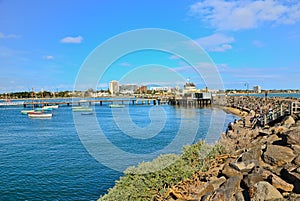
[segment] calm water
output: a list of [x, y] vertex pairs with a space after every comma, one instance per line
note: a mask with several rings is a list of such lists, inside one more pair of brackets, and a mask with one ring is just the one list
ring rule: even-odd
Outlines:
[[[75, 127], [71, 107], [61, 107], [53, 111], [53, 115], [52, 119], [31, 119], [20, 113], [21, 107], [2, 107], [0, 110], [0, 153], [0, 200], [96, 200], [99, 196], [107, 191], [122, 174], [119, 172], [106, 167], [93, 158], [87, 151], [80, 140]], [[181, 119], [192, 122], [194, 118], [201, 116], [196, 136], [194, 141], [197, 141], [206, 135], [209, 126], [213, 115], [225, 114], [221, 110], [208, 108], [204, 109], [199, 109], [175, 108], [171, 106], [161, 106], [159, 111], [151, 109], [153, 106], [130, 106], [128, 110], [133, 123], [142, 128], [147, 126], [153, 121], [159, 121], [162, 110], [164, 113], [164, 127], [159, 131], [158, 135], [146, 140], [129, 137], [122, 132], [113, 120], [113, 114], [111, 109], [105, 105], [95, 107], [95, 114], [99, 122], [106, 122], [100, 125], [102, 130], [110, 141], [121, 149], [127, 152], [142, 153], [150, 153], [157, 149], [161, 149], [172, 141], [177, 132]], [[236, 118], [232, 115], [226, 115], [226, 120], [224, 125]], [[153, 119], [148, 118], [150, 111], [153, 116]], [[174, 151], [179, 153], [180, 147]], [[85, 118], [91, 118], [88, 114]]]

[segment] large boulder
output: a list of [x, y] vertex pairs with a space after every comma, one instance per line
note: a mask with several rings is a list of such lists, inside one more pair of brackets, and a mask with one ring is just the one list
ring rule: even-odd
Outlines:
[[286, 164], [286, 163], [290, 163], [295, 158], [295, 154], [294, 154], [292, 149], [288, 147], [281, 146], [275, 145], [267, 145], [266, 151], [263, 154], [263, 158], [265, 162], [273, 166], [282, 166]]
[[216, 192], [212, 199], [212, 201], [217, 201], [221, 199], [222, 200], [234, 200], [235, 198], [235, 194], [239, 194], [238, 193], [240, 189], [240, 184], [242, 177], [237, 175], [232, 177], [231, 177], [227, 179], [225, 183], [221, 185], [221, 186]]
[[288, 128], [296, 123], [295, 122], [295, 121], [293, 117], [291, 116], [287, 116], [283, 121], [282, 125]]
[[[295, 154], [300, 155], [300, 145], [293, 145], [291, 146], [294, 151]], [[299, 144], [300, 144], [300, 143], [299, 142]]]
[[245, 172], [249, 172], [255, 167], [255, 163], [251, 161], [244, 161], [246, 162], [242, 161], [244, 162], [234, 162], [230, 163], [230, 166], [239, 171], [243, 173]]
[[224, 168], [222, 170], [222, 174], [226, 176], [227, 177], [232, 177], [236, 175], [240, 175], [241, 177], [242, 173], [237, 170], [229, 165], [230, 164], [225, 164]]
[[265, 201], [269, 200], [282, 199], [283, 197], [279, 191], [273, 186], [267, 182], [265, 181], [261, 181], [257, 183], [252, 187], [250, 189], [251, 194], [250, 192], [251, 201]]
[[293, 191], [294, 187], [292, 184], [288, 183], [282, 179], [278, 176], [274, 174], [273, 174], [269, 176], [269, 180], [271, 180], [271, 184], [276, 188], [284, 191], [289, 192]]
[[291, 145], [299, 145], [300, 143], [300, 127], [296, 127], [296, 128], [291, 130], [286, 133], [287, 139], [287, 143]]
[[300, 194], [300, 174], [296, 172], [291, 172], [285, 169], [282, 169], [281, 172], [281, 177], [285, 179], [284, 180], [292, 184], [293, 184], [294, 187], [293, 192]]

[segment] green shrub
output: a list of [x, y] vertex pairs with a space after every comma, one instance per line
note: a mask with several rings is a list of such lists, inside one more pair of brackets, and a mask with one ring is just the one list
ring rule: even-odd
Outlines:
[[162, 155], [150, 162], [142, 162], [136, 167], [128, 167], [125, 171], [123, 176], [116, 183], [114, 187], [110, 189], [106, 195], [100, 197], [98, 201], [135, 200], [151, 200], [156, 195], [163, 195], [168, 189], [170, 187], [185, 179], [191, 177], [193, 173], [202, 168], [206, 157], [214, 157], [215, 155], [223, 153], [225, 149], [218, 145], [213, 147], [206, 144], [202, 141], [197, 142], [199, 143], [183, 147], [182, 155], [168, 154]]

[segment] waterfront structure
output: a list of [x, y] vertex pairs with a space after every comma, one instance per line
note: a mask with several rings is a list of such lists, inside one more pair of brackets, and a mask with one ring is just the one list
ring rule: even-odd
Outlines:
[[207, 88], [203, 91], [199, 89], [197, 89], [195, 84], [191, 82], [186, 82], [186, 83], [182, 92], [177, 92], [175, 95], [174, 99], [170, 100], [170, 103], [173, 105], [192, 106], [202, 106], [207, 105], [212, 103], [212, 93], [208, 92], [208, 88]]
[[119, 85], [118, 81], [114, 80], [112, 80], [109, 84], [109, 90], [112, 96], [113, 95], [118, 95], [119, 93]]
[[259, 85], [253, 87], [254, 94], [255, 93], [261, 93], [261, 86], [257, 86]]

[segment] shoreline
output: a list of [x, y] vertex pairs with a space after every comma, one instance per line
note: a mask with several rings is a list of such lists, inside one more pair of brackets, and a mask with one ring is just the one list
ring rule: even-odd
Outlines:
[[[193, 200], [203, 200], [207, 201], [218, 200], [265, 200], [276, 199], [293, 200], [300, 199], [300, 113], [286, 115], [278, 122], [271, 126], [267, 125], [254, 127], [249, 125], [249, 117], [255, 115], [233, 107], [213, 105], [212, 107], [221, 109], [226, 112], [246, 119], [246, 125], [241, 118], [233, 125], [234, 129], [225, 134], [221, 134], [221, 138], [214, 146], [227, 151], [205, 158], [201, 158], [201, 166], [193, 175], [174, 183], [166, 188], [162, 186], [154, 189], [157, 193], [149, 195], [151, 199], [156, 201]], [[123, 178], [128, 182], [133, 178], [135, 174], [129, 175], [129, 179], [126, 174], [117, 182], [113, 188], [104, 195], [98, 200], [109, 200], [110, 196], [120, 196], [126, 200], [126, 191], [121, 190], [124, 194], [118, 192]], [[142, 176], [137, 174], [138, 180], [130, 184], [136, 189], [142, 188], [135, 183], [138, 183], [148, 179], [139, 178]], [[160, 173], [157, 175], [165, 175], [167, 178], [178, 177], [181, 172], [170, 172], [170, 175]], [[153, 188], [149, 183], [145, 186], [149, 189]], [[266, 189], [270, 194], [260, 189]], [[143, 196], [137, 193], [135, 197]], [[284, 169], [284, 174], [281, 173]], [[157, 184], [152, 185], [157, 186]]]
[[191, 178], [180, 182], [170, 188], [166, 194], [156, 200], [162, 201], [185, 200], [203, 200], [207, 201], [220, 200], [300, 200], [300, 113], [292, 116], [287, 116], [277, 125], [267, 128], [260, 128], [252, 129], [248, 127], [244, 127], [242, 121], [238, 121], [234, 126], [235, 130], [231, 131], [227, 134], [223, 134], [218, 143], [224, 146], [227, 150], [227, 154], [220, 155], [208, 160], [207, 169], [195, 172]]

